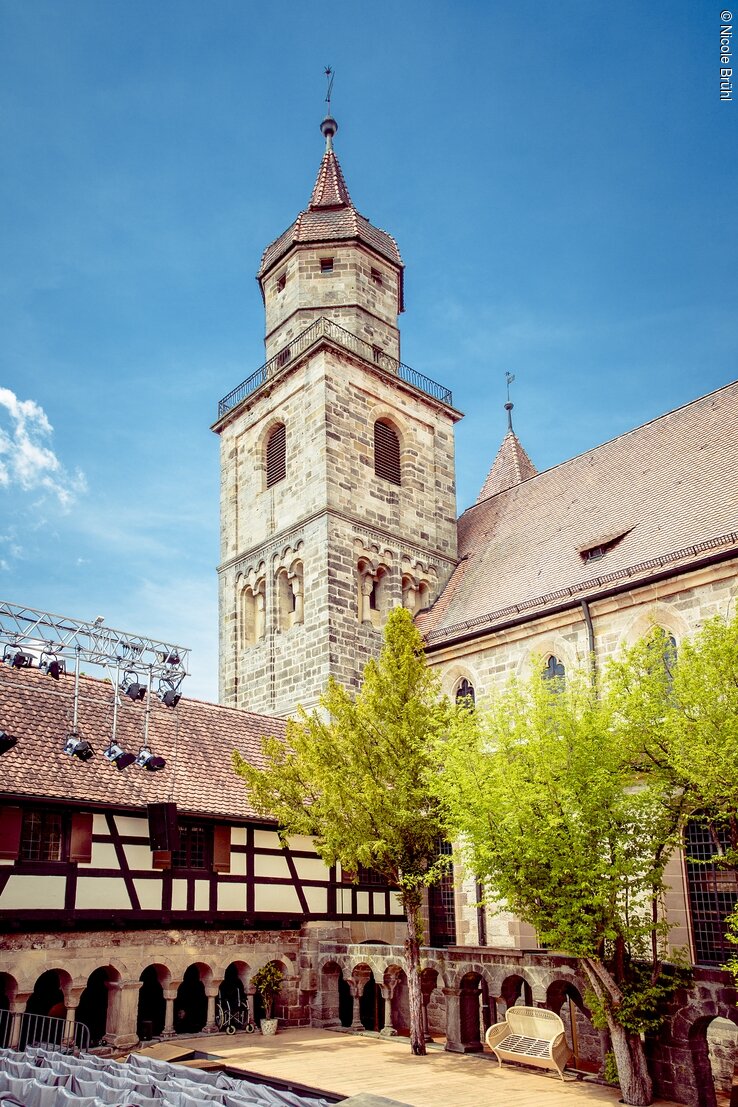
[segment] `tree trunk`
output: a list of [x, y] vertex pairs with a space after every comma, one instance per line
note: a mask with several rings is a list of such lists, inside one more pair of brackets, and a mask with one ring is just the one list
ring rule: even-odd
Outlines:
[[617, 1020], [617, 1008], [622, 999], [621, 990], [607, 968], [599, 959], [592, 957], [582, 957], [580, 962], [594, 992], [602, 1004], [611, 1038], [624, 1103], [640, 1107], [647, 1107], [653, 1101], [653, 1087], [647, 1064], [644, 1047], [639, 1034], [626, 1031]]
[[409, 1003], [410, 1027], [410, 1040], [411, 1050], [414, 1055], [422, 1056], [426, 1055], [420, 974], [420, 909], [422, 902], [422, 893], [412, 890], [403, 894], [403, 902], [407, 918], [407, 937], [405, 945]]
[[652, 1081], [648, 1070], [644, 1047], [639, 1035], [628, 1032], [608, 1015], [607, 1020], [618, 1071], [618, 1076], [624, 1103], [644, 1107], [652, 1103], [653, 1097]]

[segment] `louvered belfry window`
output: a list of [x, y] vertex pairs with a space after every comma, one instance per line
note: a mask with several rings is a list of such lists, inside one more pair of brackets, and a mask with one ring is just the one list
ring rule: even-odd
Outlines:
[[401, 485], [400, 446], [399, 439], [395, 431], [386, 423], [377, 421], [374, 426], [374, 466], [376, 475], [397, 485]]
[[284, 424], [280, 424], [274, 428], [266, 444], [266, 487], [270, 488], [286, 476], [286, 429]]

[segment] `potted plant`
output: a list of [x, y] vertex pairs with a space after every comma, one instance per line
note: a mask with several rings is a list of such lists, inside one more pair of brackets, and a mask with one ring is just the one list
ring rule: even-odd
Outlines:
[[271, 961], [264, 965], [252, 976], [251, 981], [256, 993], [260, 995], [264, 1006], [265, 1016], [260, 1023], [261, 1032], [265, 1035], [274, 1035], [277, 1030], [278, 1019], [272, 1016], [274, 1000], [279, 993], [282, 982], [284, 978], [282, 970], [275, 962]]

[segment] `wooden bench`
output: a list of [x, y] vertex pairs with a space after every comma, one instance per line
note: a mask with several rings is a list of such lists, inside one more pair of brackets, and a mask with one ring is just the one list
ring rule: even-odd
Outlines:
[[529, 1065], [557, 1070], [562, 1080], [565, 1067], [571, 1059], [572, 1053], [566, 1040], [564, 1025], [560, 1017], [549, 1010], [525, 1006], [515, 1006], [508, 1009], [504, 1020], [491, 1026], [486, 1033], [486, 1043], [495, 1054], [501, 1067], [503, 1060], [517, 1061]]

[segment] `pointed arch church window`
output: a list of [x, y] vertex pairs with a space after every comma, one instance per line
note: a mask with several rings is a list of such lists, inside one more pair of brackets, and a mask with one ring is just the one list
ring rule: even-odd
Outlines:
[[554, 655], [550, 655], [543, 671], [543, 679], [558, 682], [560, 688], [562, 686], [565, 679], [565, 665]]
[[376, 475], [397, 485], [401, 485], [400, 442], [397, 434], [390, 425], [382, 421], [377, 421], [374, 425], [374, 466]]
[[266, 486], [268, 489], [286, 477], [286, 429], [284, 424], [278, 424], [272, 431], [266, 443]]
[[457, 688], [455, 698], [457, 704], [468, 707], [475, 705], [475, 689], [467, 678], [462, 679]]

